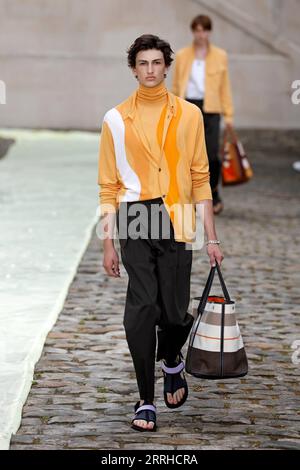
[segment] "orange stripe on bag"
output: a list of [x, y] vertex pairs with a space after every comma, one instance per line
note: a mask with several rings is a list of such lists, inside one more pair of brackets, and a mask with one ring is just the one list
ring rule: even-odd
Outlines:
[[[212, 339], [219, 340], [219, 342], [221, 338], [217, 337], [212, 337], [208, 336], [198, 333], [195, 334], [198, 336], [200, 336], [208, 339]], [[224, 336], [224, 340], [234, 340], [239, 339], [241, 335], [238, 335], [240, 336], [229, 338], [225, 338]]]

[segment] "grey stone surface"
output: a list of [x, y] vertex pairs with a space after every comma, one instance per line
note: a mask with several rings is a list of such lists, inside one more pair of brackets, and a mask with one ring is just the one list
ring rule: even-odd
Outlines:
[[[124, 336], [122, 321], [128, 276], [121, 264], [121, 279], [113, 279], [106, 276], [102, 267], [101, 243], [94, 233], [71, 286], [64, 307], [54, 328], [48, 336], [42, 356], [36, 366], [33, 385], [23, 412], [22, 425], [11, 441], [11, 449], [251, 449], [300, 449], [299, 365], [292, 362], [292, 342], [300, 337], [299, 325], [300, 285], [300, 251], [299, 218], [300, 175], [292, 171], [291, 163], [300, 157], [290, 151], [252, 151], [250, 156], [255, 174], [254, 180], [244, 185], [232, 188], [221, 188], [226, 210], [216, 218], [216, 225], [225, 258], [222, 265], [225, 282], [231, 295], [236, 301], [236, 309], [249, 360], [249, 373], [245, 378], [214, 381], [203, 380], [187, 375], [190, 392], [189, 398], [182, 408], [170, 411], [163, 403], [160, 364], [156, 364], [156, 396], [158, 429], [156, 433], [139, 433], [130, 429], [133, 406], [138, 397], [133, 367]], [[192, 296], [200, 295], [209, 271], [209, 263], [204, 249], [194, 253], [191, 289]], [[212, 291], [220, 293], [221, 289], [216, 278]]]
[[[0, 107], [0, 126], [38, 128], [98, 130], [105, 112], [125, 99], [136, 86], [137, 82], [127, 64], [126, 50], [139, 35], [150, 31], [168, 41], [175, 52], [193, 41], [189, 26], [193, 17], [201, 13], [211, 15], [214, 24], [212, 40], [215, 44], [227, 50], [233, 93], [236, 124], [244, 128], [250, 127], [300, 128], [300, 105], [293, 105], [291, 99], [293, 92], [292, 83], [299, 79], [300, 52], [299, 31], [300, 5], [298, 0], [281, 1], [277, 0], [177, 0], [130, 1], [118, 0], [89, 0], [84, 3], [79, 0], [72, 0], [72, 10], [68, 0], [55, 1], [51, 0], [0, 0], [1, 21], [0, 38], [0, 80], [6, 84], [6, 104]], [[173, 67], [172, 63], [166, 80], [168, 87], [172, 84]], [[116, 12], [121, 20], [116, 22]]]

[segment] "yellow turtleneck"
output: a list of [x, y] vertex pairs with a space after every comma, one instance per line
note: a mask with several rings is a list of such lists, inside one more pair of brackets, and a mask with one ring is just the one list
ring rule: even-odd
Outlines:
[[159, 144], [157, 136], [157, 129], [159, 120], [163, 109], [167, 101], [167, 89], [163, 80], [161, 83], [152, 87], [147, 87], [139, 83], [139, 87], [137, 91], [137, 98], [136, 100], [137, 112], [140, 125], [151, 152], [153, 156], [159, 160], [161, 150]]

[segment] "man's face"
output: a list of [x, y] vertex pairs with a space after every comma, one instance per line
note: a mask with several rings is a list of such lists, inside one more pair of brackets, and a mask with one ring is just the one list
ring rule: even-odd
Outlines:
[[210, 31], [208, 30], [202, 29], [204, 28], [200, 25], [197, 25], [194, 31], [193, 30], [194, 42], [197, 44], [202, 44], [210, 39]]
[[167, 72], [167, 67], [165, 66], [164, 57], [162, 51], [155, 49], [151, 49], [147, 50], [139, 51], [136, 57], [136, 66], [133, 70], [134, 75], [138, 77], [138, 81], [143, 85], [149, 87], [153, 87], [161, 82], [165, 78], [163, 74]]

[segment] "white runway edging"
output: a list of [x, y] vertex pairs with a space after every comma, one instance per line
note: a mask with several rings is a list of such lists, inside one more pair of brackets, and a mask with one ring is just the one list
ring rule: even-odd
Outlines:
[[35, 364], [40, 358], [47, 335], [54, 325], [62, 309], [70, 285], [76, 273], [78, 265], [85, 251], [98, 218], [96, 214], [98, 201], [97, 168], [99, 135], [91, 133], [11, 130], [1, 129], [0, 134], [2, 138], [15, 138], [16, 142], [5, 157], [0, 160], [0, 218], [1, 222], [0, 245], [0, 449], [9, 449], [11, 435], [17, 432], [21, 421], [22, 409], [31, 388]]

